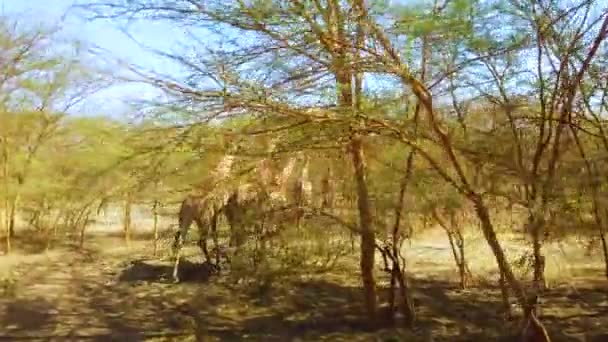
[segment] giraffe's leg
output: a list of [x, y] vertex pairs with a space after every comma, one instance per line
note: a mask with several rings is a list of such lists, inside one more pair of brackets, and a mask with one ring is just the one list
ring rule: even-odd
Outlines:
[[217, 221], [218, 217], [215, 213], [212, 218], [211, 224], [210, 227], [215, 250], [216, 266], [218, 268], [218, 272], [220, 269], [220, 249], [218, 240], [217, 227]]
[[175, 236], [175, 240], [173, 246], [174, 267], [173, 270], [173, 279], [175, 283], [179, 282], [178, 272], [180, 257], [180, 253], [183, 242], [183, 237], [180, 230], [179, 232], [179, 229]]
[[295, 210], [295, 221], [296, 229], [299, 233], [301, 230], [301, 223], [302, 215], [300, 207], [298, 205]]
[[181, 206], [178, 219], [179, 223], [178, 231], [176, 232], [174, 241], [173, 246], [173, 256], [175, 260], [173, 272], [173, 279], [175, 283], [179, 283], [179, 278], [178, 273], [181, 249], [183, 245], [185, 237], [187, 236], [188, 230], [192, 222], [195, 211], [193, 207], [186, 201], [184, 201]]
[[204, 255], [207, 262], [211, 264], [211, 258], [209, 254], [207, 243], [208, 231], [208, 227], [204, 225], [202, 221], [199, 219], [197, 219], [196, 222], [199, 229], [199, 238], [198, 245], [201, 249]]
[[235, 247], [236, 245], [236, 233], [238, 228], [236, 227], [237, 225], [237, 218], [235, 212], [234, 205], [231, 206], [224, 209], [224, 214], [228, 223], [229, 227], [229, 247]]

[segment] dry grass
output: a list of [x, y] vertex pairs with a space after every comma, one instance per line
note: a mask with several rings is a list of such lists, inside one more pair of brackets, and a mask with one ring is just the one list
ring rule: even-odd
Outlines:
[[[357, 267], [357, 252], [344, 258], [329, 272], [320, 274], [302, 269], [274, 280], [270, 287], [233, 283], [228, 276], [210, 276], [199, 263], [184, 262], [183, 284], [175, 285], [169, 282], [170, 262], [151, 258], [149, 232], [141, 228], [147, 225], [137, 222], [140, 232], [130, 249], [125, 248], [117, 228], [107, 235], [92, 231], [83, 252], [67, 246], [46, 253], [33, 254], [26, 248], [19, 248], [23, 253], [0, 257], [0, 275], [5, 278], [0, 303], [0, 340], [105, 340], [154, 341], [237, 341], [243, 340], [266, 341], [427, 341], [430, 334], [438, 341], [477, 341], [510, 340], [517, 322], [505, 322], [500, 315], [499, 291], [495, 286], [497, 275], [491, 253], [477, 232], [467, 230], [467, 254], [471, 269], [480, 285], [464, 291], [457, 289], [457, 276], [449, 247], [442, 230], [430, 229], [406, 246], [409, 269], [416, 290], [415, 299], [419, 314], [419, 322], [413, 332], [389, 326], [371, 329], [361, 314], [361, 293]], [[547, 245], [547, 275], [552, 287], [545, 298], [546, 308], [542, 317], [555, 341], [590, 341], [606, 331], [608, 326], [608, 292], [599, 254], [587, 258], [578, 244]], [[515, 259], [525, 249], [515, 236], [503, 237], [509, 258]], [[187, 252], [193, 256], [191, 260], [200, 260], [197, 249], [189, 247]], [[379, 287], [385, 287], [387, 280], [385, 274], [378, 273]], [[22, 239], [16, 246], [26, 246]], [[387, 295], [380, 291], [381, 299]]]

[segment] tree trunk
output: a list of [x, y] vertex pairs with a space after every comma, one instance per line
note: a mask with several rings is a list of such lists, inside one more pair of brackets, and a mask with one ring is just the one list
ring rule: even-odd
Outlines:
[[459, 232], [452, 232], [448, 231], [447, 234], [451, 249], [453, 254], [454, 260], [458, 269], [460, 282], [460, 288], [464, 290], [467, 286], [468, 282], [468, 267], [465, 259], [464, 252], [464, 242], [462, 236]]
[[456, 220], [455, 212], [450, 212], [449, 225], [441, 218], [437, 209], [433, 207], [432, 211], [432, 215], [437, 222], [446, 232], [453, 256], [456, 265], [459, 273], [460, 283], [461, 289], [466, 289], [470, 275], [470, 271], [465, 257], [464, 244], [464, 238]]
[[396, 289], [396, 285], [399, 284], [399, 305], [404, 316], [405, 320], [405, 325], [408, 327], [412, 327], [416, 319], [414, 303], [411, 294], [411, 289], [405, 272], [406, 264], [404, 258], [399, 254], [401, 243], [398, 244], [391, 246], [386, 246], [381, 249], [382, 255], [384, 260], [385, 270], [389, 270], [391, 275], [390, 284], [390, 290], [388, 295], [389, 307], [388, 318], [393, 322], [394, 322], [397, 305], [395, 297]]
[[[390, 287], [388, 295], [388, 303], [389, 307], [388, 318], [392, 323], [394, 323], [396, 311], [396, 303], [395, 299], [396, 287], [397, 278], [395, 272], [395, 264], [391, 261], [390, 271], [391, 275], [390, 282]], [[382, 254], [385, 255], [385, 253]], [[385, 262], [386, 265], [386, 259]]]
[[11, 242], [10, 233], [8, 230], [7, 220], [4, 218], [8, 217], [8, 214], [6, 208], [2, 208], [4, 209], [0, 212], [1, 213], [0, 218], [0, 226], [4, 232], [5, 234], [5, 242], [6, 254], [9, 254], [11, 251]]
[[[400, 292], [400, 299], [404, 316], [405, 318], [405, 323], [407, 327], [412, 327], [416, 319], [416, 314], [413, 299], [411, 294], [411, 290], [407, 276], [405, 272], [406, 267], [405, 262], [402, 262], [403, 267], [397, 267], [398, 272], [396, 272], [397, 280], [399, 284]], [[399, 263], [396, 264], [399, 266]]]
[[600, 232], [600, 239], [601, 241], [603, 254], [605, 266], [605, 275], [607, 279], [608, 277], [608, 245], [605, 231], [602, 229]]
[[[356, 131], [358, 127], [352, 127], [350, 149], [355, 178], [359, 216], [359, 225], [361, 237], [360, 242], [360, 262], [361, 274], [364, 290], [365, 305], [370, 321], [375, 325], [377, 310], [376, 285], [374, 275], [375, 247], [375, 234], [372, 224], [372, 217], [371, 204], [366, 177], [366, 169], [365, 158], [362, 143], [362, 137]], [[351, 113], [356, 116], [361, 107], [361, 85], [363, 73], [358, 70], [353, 70], [349, 52], [346, 47], [351, 46], [350, 39], [345, 31], [344, 14], [340, 8], [338, 2], [329, 2], [332, 24], [330, 29], [336, 40], [332, 44], [331, 49], [334, 55], [332, 66], [337, 83], [338, 101], [338, 108], [345, 114]], [[363, 24], [359, 22], [357, 26], [356, 48], [353, 55], [355, 60], [359, 58], [359, 54], [364, 40]], [[353, 9], [361, 20], [363, 13], [363, 2], [359, 0], [353, 3]]]
[[89, 218], [89, 214], [85, 214], [87, 215], [84, 215], [84, 219], [81, 223], [80, 221], [80, 229], [79, 244], [79, 248], [82, 249], [83, 249], [85, 240], [85, 236], [86, 228], [88, 225]]
[[508, 288], [507, 286], [505, 277], [504, 272], [500, 271], [499, 284], [501, 292], [501, 297], [504, 309], [504, 314], [507, 319], [511, 319], [512, 315], [511, 310], [511, 305], [510, 305]]
[[545, 258], [542, 252], [542, 244], [540, 241], [539, 237], [535, 234], [533, 241], [534, 268], [534, 286], [537, 292], [540, 293], [546, 289], [546, 284], [544, 276], [545, 264]]
[[470, 276], [470, 271], [468, 265], [466, 261], [465, 252], [465, 244], [464, 237], [456, 219], [456, 215], [453, 211], [450, 214], [450, 225], [456, 249], [453, 249], [458, 252], [455, 255], [457, 258], [456, 262], [459, 270], [461, 288], [464, 290], [468, 285], [469, 280]]
[[9, 213], [10, 209], [9, 200], [9, 167], [8, 163], [9, 159], [8, 144], [7, 138], [5, 136], [2, 140], [3, 144], [3, 149], [2, 153], [3, 159], [3, 170], [4, 192], [4, 209], [3, 211], [4, 215], [2, 223], [6, 234], [6, 253], [10, 254], [12, 249], [11, 242], [10, 222]]
[[534, 263], [533, 277], [534, 287], [537, 293], [542, 293], [546, 289], [546, 285], [544, 276], [545, 264], [545, 258], [542, 252], [542, 229], [545, 221], [541, 221], [534, 217], [531, 217], [529, 220], [531, 231]]
[[16, 209], [18, 205], [20, 197], [18, 194], [13, 197], [11, 204], [10, 202], [10, 209], [9, 218], [8, 225], [9, 223], [8, 231], [10, 235], [11, 239], [15, 237], [15, 229]]
[[360, 263], [363, 284], [364, 286], [366, 308], [370, 319], [375, 320], [377, 308], [377, 303], [374, 274], [375, 252], [375, 234], [372, 224], [371, 206], [370, 202], [368, 189], [365, 177], [365, 167], [364, 155], [359, 137], [354, 137], [351, 146], [351, 151], [357, 187], [359, 216], [361, 236], [360, 245], [361, 254]]
[[53, 225], [52, 240], [52, 244], [50, 243], [49, 242], [49, 246], [55, 247], [57, 240], [58, 230], [62, 216], [60, 213], [58, 213], [54, 221]]
[[482, 232], [495, 257], [500, 272], [504, 275], [506, 283], [511, 288], [519, 303], [522, 307], [526, 306], [528, 301], [525, 290], [515, 276], [500, 244], [497, 237], [489, 215], [488, 209], [479, 195], [472, 198], [476, 212], [480, 221]]
[[49, 251], [53, 245], [54, 241], [56, 237], [57, 226], [59, 221], [60, 216], [58, 214], [55, 218], [51, 224], [51, 220], [52, 216], [50, 214], [48, 219], [49, 223], [45, 225], [46, 243], [46, 250]]
[[471, 272], [466, 259], [465, 252], [465, 241], [463, 236], [460, 231], [456, 231], [456, 244], [458, 248], [460, 260], [459, 261], [459, 271], [461, 283], [461, 287], [463, 290], [467, 288], [472, 277]]
[[401, 225], [401, 220], [405, 203], [405, 195], [413, 167], [415, 152], [411, 150], [406, 163], [406, 173], [401, 181], [397, 207], [395, 209], [395, 221], [393, 226], [392, 235], [393, 272], [391, 278], [391, 291], [394, 291], [393, 278], [398, 281], [400, 290], [400, 298], [405, 319], [406, 325], [410, 328], [414, 323], [416, 316], [415, 309], [407, 277], [405, 260], [400, 266], [400, 248], [403, 237], [400, 233]]
[[158, 213], [159, 201], [155, 200], [153, 204], [152, 213], [153, 211], [153, 240], [154, 238], [153, 245], [153, 255], [157, 257], [158, 241]]
[[126, 195], [124, 206], [124, 209], [123, 226], [125, 242], [128, 248], [130, 248], [131, 244], [131, 222], [132, 224], [131, 216], [131, 212], [132, 200], [131, 195], [130, 193]]

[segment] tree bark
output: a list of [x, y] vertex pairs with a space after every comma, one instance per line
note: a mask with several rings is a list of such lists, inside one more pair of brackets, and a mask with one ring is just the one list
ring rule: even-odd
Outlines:
[[8, 226], [8, 231], [10, 235], [11, 239], [15, 237], [15, 231], [16, 209], [18, 205], [20, 197], [17, 193], [13, 198], [10, 204], [10, 209], [8, 221], [9, 227]]
[[3, 159], [3, 170], [4, 192], [4, 209], [3, 211], [4, 215], [2, 223], [6, 234], [5, 240], [6, 246], [6, 253], [10, 254], [12, 249], [9, 216], [9, 167], [8, 163], [9, 159], [8, 142], [6, 137], [2, 138], [3, 145], [3, 149], [2, 153]]
[[501, 292], [501, 297], [504, 309], [504, 314], [507, 319], [510, 319], [512, 316], [511, 307], [509, 297], [509, 293], [507, 284], [505, 278], [504, 272], [500, 271], [499, 284]]
[[125, 242], [128, 248], [129, 247], [131, 246], [131, 222], [132, 224], [131, 216], [131, 212], [132, 200], [131, 195], [129, 192], [126, 196], [124, 206], [123, 229]]
[[5, 242], [6, 254], [9, 254], [11, 251], [11, 241], [10, 234], [8, 230], [8, 225], [6, 225], [6, 221], [5, 218], [8, 217], [8, 213], [6, 212], [6, 208], [2, 208], [4, 209], [0, 212], [0, 227], [3, 232], [4, 230], [5, 236]]
[[[412, 171], [415, 152], [411, 150], [406, 163], [406, 173], [401, 181], [397, 207], [395, 209], [395, 220], [392, 232], [392, 245], [393, 263], [391, 275], [391, 294], [393, 294], [395, 280], [399, 285], [401, 303], [406, 325], [411, 327], [416, 319], [416, 314], [411, 292], [406, 272], [407, 268], [405, 262], [401, 263], [399, 258], [400, 254], [400, 248], [403, 237], [400, 232], [401, 226], [401, 220], [405, 203], [405, 195], [407, 191], [407, 187]], [[391, 311], [394, 304], [395, 303], [391, 303]], [[391, 312], [391, 319], [395, 312]]]
[[467, 262], [466, 262], [464, 246], [465, 244], [463, 235], [457, 225], [455, 214], [456, 213], [450, 212], [449, 226], [441, 217], [436, 207], [432, 209], [432, 214], [437, 222], [445, 231], [447, 235], [454, 259], [456, 265], [458, 269], [461, 289], [465, 289], [468, 285], [468, 280], [470, 277], [470, 271]]
[[545, 267], [545, 258], [542, 252], [542, 243], [539, 231], [537, 229], [533, 234], [533, 243], [534, 269], [533, 276], [534, 286], [537, 292], [538, 293], [542, 293], [546, 288], [546, 284], [544, 275]]
[[[333, 55], [332, 71], [336, 77], [338, 98], [338, 107], [343, 114], [351, 113], [356, 116], [361, 107], [361, 92], [362, 72], [353, 69], [353, 61], [358, 58], [359, 50], [364, 38], [361, 20], [363, 13], [363, 2], [359, 0], [353, 3], [353, 10], [358, 16], [357, 34], [354, 58], [350, 59], [347, 47], [352, 46], [352, 42], [346, 34], [343, 12], [338, 1], [330, 1], [328, 5], [329, 30], [335, 39], [334, 43], [328, 46]], [[349, 148], [354, 172], [357, 197], [357, 203], [359, 214], [359, 227], [361, 236], [360, 243], [360, 264], [361, 274], [364, 290], [365, 305], [368, 316], [372, 324], [376, 324], [377, 310], [376, 285], [374, 275], [375, 251], [375, 235], [372, 216], [371, 204], [366, 176], [367, 170], [362, 142], [362, 138], [357, 131], [357, 127], [351, 127], [351, 139]], [[353, 85], [355, 95], [353, 97]]]
[[516, 278], [496, 235], [493, 225], [491, 221], [487, 207], [479, 195], [472, 197], [477, 215], [480, 220], [481, 227], [483, 234], [495, 257], [500, 271], [504, 276], [506, 282], [513, 291], [520, 305], [524, 307], [526, 306], [528, 301], [526, 293], [520, 282]]
[[[405, 322], [407, 327], [412, 327], [416, 319], [416, 314], [410, 286], [405, 271], [406, 267], [405, 262], [402, 262], [403, 267], [399, 268], [395, 275], [396, 275], [400, 290], [400, 300], [403, 307], [403, 313], [405, 317]], [[399, 263], [396, 264], [399, 266]]]
[[153, 247], [153, 255], [155, 256], [157, 255], [158, 243], [158, 213], [159, 201], [155, 200], [153, 204], [152, 213], [153, 211], [153, 240], [154, 238]]
[[460, 257], [459, 266], [459, 270], [461, 282], [461, 287], [463, 290], [467, 288], [472, 277], [471, 272], [466, 259], [465, 252], [465, 241], [463, 236], [461, 232], [457, 230], [456, 235], [456, 242], [459, 252]]
[[88, 214], [84, 215], [84, 220], [80, 222], [80, 230], [79, 247], [81, 250], [84, 246], [86, 229], [88, 225], [89, 218], [89, 214], [87, 213]]
[[375, 234], [372, 224], [372, 219], [371, 208], [368, 189], [365, 177], [365, 167], [364, 155], [359, 137], [355, 137], [352, 141], [351, 146], [351, 152], [357, 187], [359, 216], [361, 236], [360, 245], [361, 254], [360, 261], [361, 274], [364, 287], [366, 308], [370, 319], [375, 320], [377, 308], [376, 287], [374, 275], [375, 251]]
[[608, 244], [606, 236], [606, 232], [602, 229], [599, 233], [601, 242], [605, 266], [605, 275], [608, 280]]

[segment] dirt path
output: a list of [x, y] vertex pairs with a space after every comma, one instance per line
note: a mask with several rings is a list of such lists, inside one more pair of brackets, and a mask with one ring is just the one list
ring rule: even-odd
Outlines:
[[[176, 285], [169, 283], [170, 263], [146, 258], [144, 246], [136, 243], [131, 250], [126, 250], [120, 238], [97, 239], [87, 251], [65, 250], [35, 255], [0, 257], [0, 277], [8, 273], [17, 281], [12, 285], [5, 280], [0, 291], [0, 340], [57, 341], [193, 341], [197, 340], [214, 341], [384, 341], [391, 337], [406, 341], [427, 341], [425, 336], [432, 334], [436, 341], [494, 341], [512, 331], [511, 324], [500, 320], [498, 289], [482, 288], [459, 291], [454, 282], [445, 281], [454, 273], [449, 251], [442, 244], [420, 241], [408, 251], [416, 299], [420, 320], [414, 332], [391, 328], [369, 331], [361, 315], [361, 292], [354, 266], [329, 273], [278, 281], [271, 290], [253, 286], [232, 286], [225, 277], [207, 279], [203, 269], [191, 263], [183, 263], [183, 283]], [[584, 337], [608, 332], [608, 301], [605, 280], [575, 288], [557, 288], [546, 295], [552, 309], [545, 312], [544, 320], [555, 337], [553, 341], [603, 341]], [[380, 286], [386, 280], [380, 276]]]
[[[121, 270], [128, 266], [129, 258], [126, 251], [101, 252], [97, 250], [90, 250], [86, 252], [68, 251], [61, 253], [51, 253], [41, 262], [40, 257], [36, 257], [31, 260], [25, 257], [23, 262], [12, 269], [13, 276], [17, 280], [10, 291], [5, 285], [5, 296], [0, 298], [0, 323], [6, 330], [0, 334], [0, 338], [10, 340], [38, 338], [45, 341], [49, 338], [63, 340], [89, 339], [103, 341], [113, 340], [130, 341], [142, 340], [146, 337], [161, 336], [182, 335], [190, 330], [180, 312], [180, 307], [186, 302], [184, 298], [193, 291], [193, 286], [172, 287], [168, 284], [120, 281]], [[177, 290], [181, 292], [179, 296], [171, 294]]]

